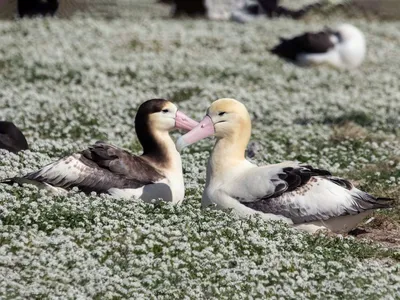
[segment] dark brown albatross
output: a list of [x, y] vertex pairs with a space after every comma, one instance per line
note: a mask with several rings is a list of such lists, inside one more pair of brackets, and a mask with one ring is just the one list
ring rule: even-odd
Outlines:
[[24, 135], [23, 134], [14, 123], [7, 121], [0, 121], [0, 149], [5, 149], [11, 152], [16, 153], [22, 150], [28, 150], [28, 144]]
[[2, 183], [31, 183], [57, 191], [70, 189], [76, 187], [86, 193], [94, 192], [101, 193], [106, 193], [120, 197], [138, 199], [149, 201], [156, 199], [160, 199], [174, 203], [180, 203], [184, 197], [184, 185], [182, 171], [181, 158], [175, 147], [174, 142], [169, 135], [169, 131], [176, 129], [190, 130], [195, 127], [198, 123], [179, 111], [173, 103], [163, 99], [153, 99], [145, 102], [138, 109], [135, 120], [135, 129], [139, 140], [143, 148], [143, 154], [139, 156], [133, 155], [125, 150], [101, 141], [97, 142], [93, 145], [82, 151], [63, 158], [36, 171], [19, 178], [6, 179]]

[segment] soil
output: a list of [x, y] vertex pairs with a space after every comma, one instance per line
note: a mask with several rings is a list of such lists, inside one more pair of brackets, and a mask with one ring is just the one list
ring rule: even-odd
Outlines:
[[352, 235], [359, 239], [371, 240], [378, 243], [387, 248], [396, 250], [400, 250], [400, 224], [393, 222], [390, 218], [383, 216], [376, 215], [373, 221], [365, 226], [361, 226], [355, 229], [348, 234]]

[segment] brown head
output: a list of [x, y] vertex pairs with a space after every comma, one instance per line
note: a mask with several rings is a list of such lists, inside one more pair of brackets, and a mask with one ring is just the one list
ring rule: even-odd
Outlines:
[[156, 157], [161, 157], [165, 150], [163, 146], [165, 135], [168, 135], [168, 132], [175, 129], [182, 129], [186, 131], [190, 130], [195, 127], [198, 123], [188, 117], [183, 113], [170, 101], [163, 99], [151, 99], [141, 104], [137, 112], [135, 119], [135, 127], [138, 138], [143, 147], [144, 154]]

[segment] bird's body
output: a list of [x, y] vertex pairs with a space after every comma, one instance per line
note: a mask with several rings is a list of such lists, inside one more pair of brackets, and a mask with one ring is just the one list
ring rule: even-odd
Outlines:
[[23, 177], [9, 179], [5, 182], [32, 183], [56, 191], [62, 191], [77, 187], [84, 192], [106, 193], [123, 198], [140, 199], [147, 201], [160, 199], [179, 204], [184, 198], [184, 185], [182, 171], [181, 159], [168, 132], [174, 128], [189, 129], [198, 123], [188, 118], [182, 113], [177, 111], [176, 106], [168, 101], [161, 99], [153, 99], [142, 104], [138, 111], [135, 121], [137, 134], [145, 152], [140, 156], [133, 155], [125, 150], [103, 142], [98, 142], [82, 151], [63, 158]]
[[6, 121], [0, 121], [0, 149], [5, 149], [11, 152], [16, 153], [22, 150], [28, 150], [28, 144], [25, 137], [21, 131], [16, 127], [14, 123]]
[[276, 54], [287, 59], [294, 61], [298, 58], [298, 55], [307, 54], [318, 54], [325, 53], [334, 48], [335, 45], [338, 41], [338, 39], [333, 32], [322, 31], [320, 32], [308, 32], [290, 39], [286, 39], [282, 38], [281, 43], [272, 49], [272, 53]]
[[107, 193], [117, 197], [149, 201], [160, 198], [169, 202], [182, 202], [184, 195], [184, 186], [180, 154], [171, 152], [172, 157], [169, 164], [165, 166], [145, 156], [136, 156], [121, 148], [100, 141], [81, 152], [72, 154], [46, 166], [39, 170], [28, 174], [21, 178], [13, 178], [11, 182], [24, 183], [29, 183], [58, 192], [62, 192], [75, 187], [86, 193]]
[[301, 65], [310, 66], [315, 65], [326, 64], [341, 69], [350, 69], [358, 67], [365, 58], [366, 50], [366, 44], [364, 36], [361, 31], [352, 25], [348, 24], [343, 24], [334, 29], [328, 29], [318, 32], [308, 32], [290, 39], [281, 39], [281, 42], [271, 50], [272, 53]]
[[185, 0], [173, 0], [174, 4], [173, 15], [176, 16], [180, 16], [184, 15], [191, 16], [205, 16], [207, 12], [206, 7], [204, 1], [200, 0], [193, 0], [189, 1]]
[[199, 136], [203, 138], [214, 133], [217, 139], [208, 163], [206, 185], [203, 193], [202, 202], [203, 206], [213, 205], [221, 209], [230, 209], [242, 216], [258, 214], [266, 219], [281, 220], [301, 229], [312, 232], [321, 229], [328, 229], [334, 232], [347, 232], [353, 229], [363, 218], [374, 209], [391, 207], [391, 199], [381, 198], [376, 198], [356, 188], [347, 180], [333, 176], [327, 171], [290, 161], [272, 165], [256, 166], [245, 159], [244, 154], [251, 132], [250, 118], [246, 109], [240, 102], [232, 99], [221, 99], [214, 102], [208, 110], [207, 116], [202, 120], [198, 126], [178, 140], [177, 145], [179, 149], [198, 140]]
[[[225, 169], [224, 176], [212, 176], [212, 171], [206, 175], [210, 177], [205, 188], [202, 199], [202, 205], [206, 207], [212, 205], [216, 205], [223, 209], [235, 208], [243, 215], [263, 213], [267, 219], [276, 219], [276, 216], [282, 216], [290, 219], [294, 226], [310, 231], [326, 228], [334, 232], [347, 232], [351, 230], [365, 217], [369, 210], [388, 207], [388, 199], [378, 199], [357, 189], [347, 180], [330, 175], [328, 171], [315, 169], [310, 166], [303, 166], [296, 162], [286, 162], [282, 164], [262, 166], [259, 167], [246, 161], [244, 161], [229, 169]], [[229, 202], [220, 200], [230, 197]], [[233, 200], [237, 205], [232, 207]], [[212, 170], [210, 164], [208, 169]]]
[[53, 16], [56, 12], [59, 6], [59, 1], [57, 0], [49, 0], [45, 1], [41, 0], [18, 0], [18, 12], [20, 17], [29, 17], [46, 16], [48, 15]]

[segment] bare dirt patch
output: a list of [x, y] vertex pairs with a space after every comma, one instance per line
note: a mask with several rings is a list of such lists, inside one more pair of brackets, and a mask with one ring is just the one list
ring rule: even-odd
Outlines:
[[380, 244], [385, 247], [395, 250], [400, 250], [400, 224], [395, 221], [391, 218], [386, 216], [380, 215], [376, 215], [374, 220], [370, 223], [366, 225], [357, 228], [349, 233], [359, 239], [371, 240]]

